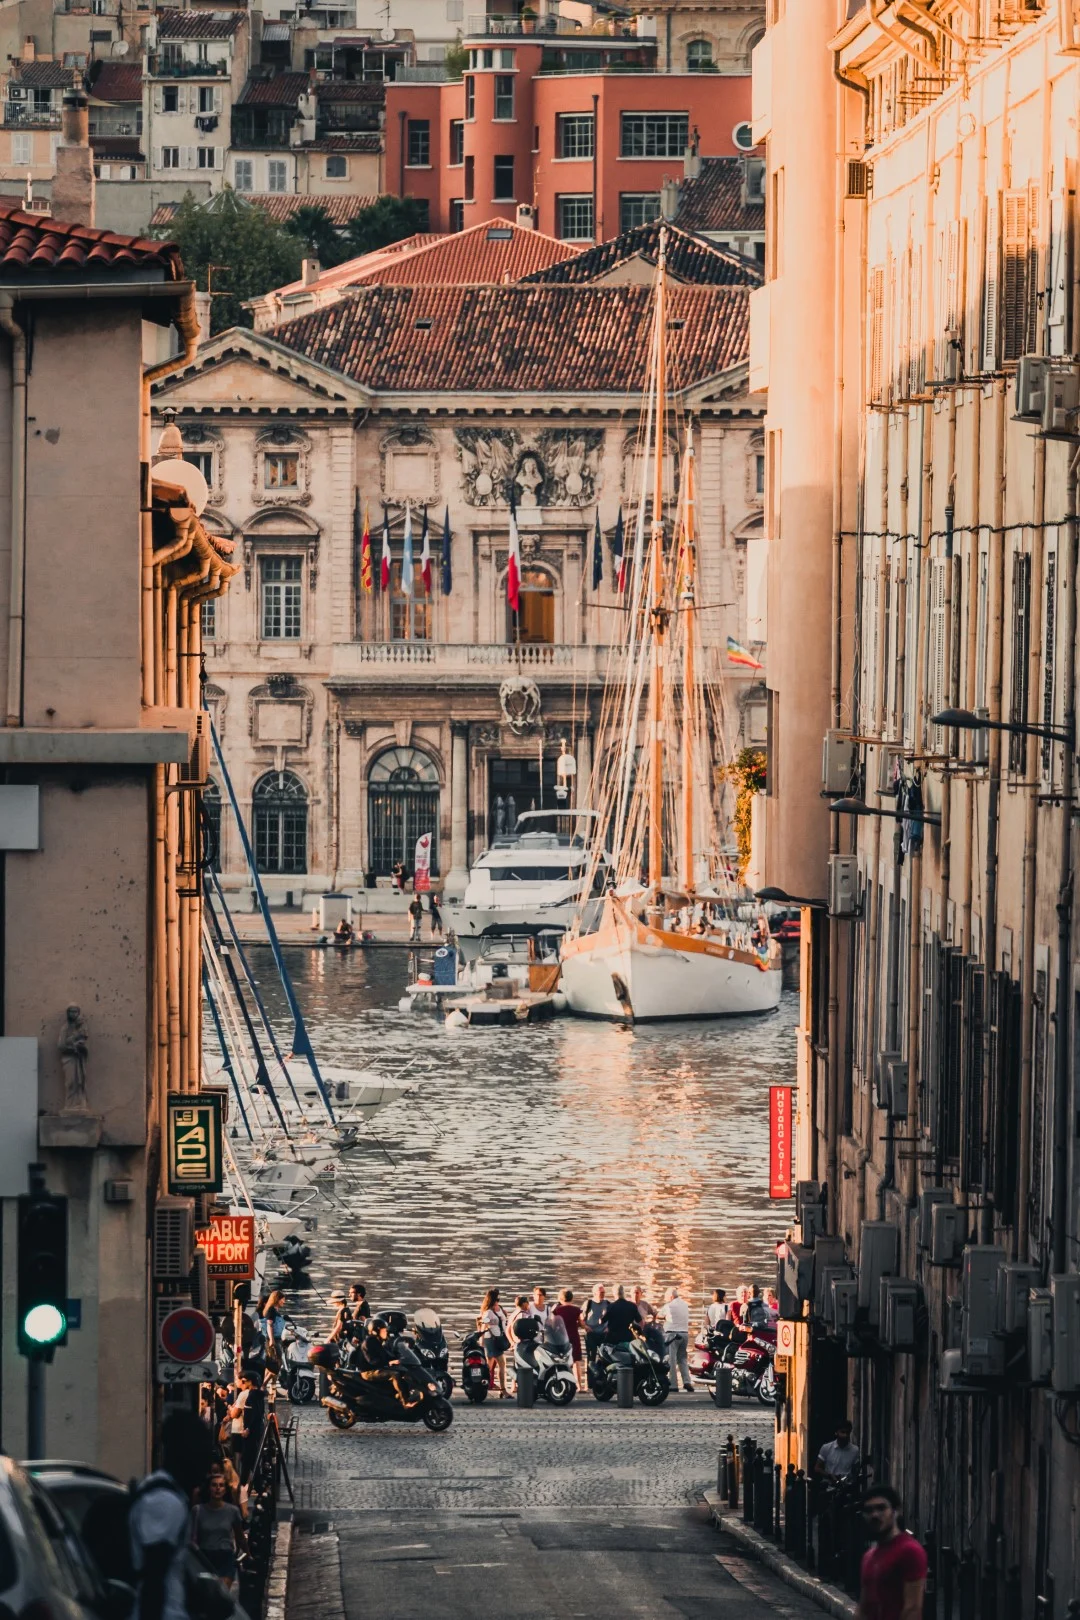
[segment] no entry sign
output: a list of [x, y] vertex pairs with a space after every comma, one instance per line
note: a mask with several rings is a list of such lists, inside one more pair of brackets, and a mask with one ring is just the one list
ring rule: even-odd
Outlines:
[[771, 1086], [769, 1090], [769, 1122], [770, 1152], [769, 1195], [770, 1199], [789, 1199], [792, 1195], [791, 1169], [792, 1157], [792, 1088], [788, 1086]]
[[206, 1255], [208, 1276], [238, 1280], [251, 1280], [254, 1276], [255, 1248], [254, 1216], [249, 1215], [213, 1216], [207, 1226], [196, 1229], [196, 1242]]
[[160, 1330], [160, 1343], [164, 1354], [174, 1361], [186, 1364], [201, 1363], [208, 1358], [213, 1347], [214, 1327], [208, 1316], [193, 1307], [186, 1306], [176, 1309], [163, 1319]]

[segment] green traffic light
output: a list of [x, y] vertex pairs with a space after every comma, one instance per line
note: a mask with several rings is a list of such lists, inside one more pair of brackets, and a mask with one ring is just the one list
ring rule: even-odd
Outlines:
[[23, 1331], [26, 1338], [37, 1344], [48, 1345], [57, 1343], [65, 1334], [67, 1327], [66, 1317], [60, 1309], [52, 1304], [43, 1303], [33, 1307], [27, 1312], [23, 1322]]

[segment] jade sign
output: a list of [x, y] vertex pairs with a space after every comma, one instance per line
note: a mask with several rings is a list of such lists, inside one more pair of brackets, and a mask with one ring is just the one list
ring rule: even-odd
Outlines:
[[222, 1187], [222, 1118], [221, 1097], [210, 1093], [188, 1095], [169, 1095], [168, 1100], [167, 1129], [167, 1177], [169, 1194], [185, 1196], [220, 1191]]

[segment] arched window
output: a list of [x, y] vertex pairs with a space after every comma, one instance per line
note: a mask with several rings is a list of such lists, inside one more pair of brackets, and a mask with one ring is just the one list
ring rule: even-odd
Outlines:
[[202, 861], [204, 866], [216, 872], [221, 872], [222, 799], [219, 786], [213, 779], [208, 779], [201, 792], [202, 821]]
[[290, 772], [271, 772], [259, 779], [253, 791], [253, 825], [256, 867], [262, 873], [298, 874], [307, 871], [308, 800], [306, 790], [297, 776]]
[[439, 777], [437, 768], [429, 756], [414, 748], [399, 747], [389, 749], [378, 755], [369, 769], [368, 784], [369, 822], [369, 867], [379, 876], [391, 876], [395, 862], [400, 862], [406, 871], [412, 871], [417, 840], [426, 833], [431, 835], [431, 871], [433, 876], [438, 874]]
[[690, 41], [687, 47], [687, 72], [704, 72], [711, 71], [714, 65], [713, 58], [712, 43], [708, 40], [699, 39]]
[[522, 573], [519, 594], [520, 603], [516, 631], [512, 612], [508, 612], [508, 641], [512, 643], [516, 640], [523, 644], [555, 644], [555, 586], [552, 576], [543, 568], [525, 567]]

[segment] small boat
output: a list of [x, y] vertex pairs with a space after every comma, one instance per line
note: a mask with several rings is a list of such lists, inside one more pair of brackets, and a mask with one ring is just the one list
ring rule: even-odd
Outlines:
[[573, 922], [584, 904], [587, 914], [598, 911], [607, 869], [607, 855], [596, 847], [599, 819], [593, 810], [565, 809], [524, 811], [511, 831], [500, 833], [472, 867], [462, 902], [445, 907], [446, 924], [454, 929], [461, 953], [471, 959], [494, 926], [564, 931]]
[[[333, 1066], [322, 1066], [320, 1073], [335, 1102], [345, 1105], [338, 1119], [339, 1125], [345, 1125], [351, 1117], [358, 1115], [370, 1116], [395, 1102], [415, 1088], [409, 1085], [383, 1081], [375, 1071], [354, 1070]], [[289, 1059], [286, 1066], [301, 1096], [311, 1100], [317, 1098], [319, 1092], [311, 1086], [312, 1074], [310, 1067], [304, 1060]]]
[[[436, 953], [430, 978], [413, 980], [406, 988], [405, 994], [411, 1007], [440, 1006], [447, 1007], [453, 999], [484, 992], [489, 985], [510, 983], [523, 992], [534, 994], [554, 994], [559, 982], [559, 947], [562, 936], [561, 930], [546, 926], [500, 923], [488, 927], [478, 939], [476, 955], [469, 961], [455, 955], [450, 947], [442, 947]], [[448, 977], [452, 965], [456, 969], [453, 978]]]
[[511, 1027], [552, 1019], [560, 1009], [561, 997], [553, 992], [537, 992], [517, 988], [507, 980], [491, 986], [482, 991], [445, 1002], [447, 1021], [463, 1018], [469, 1026], [502, 1026]]

